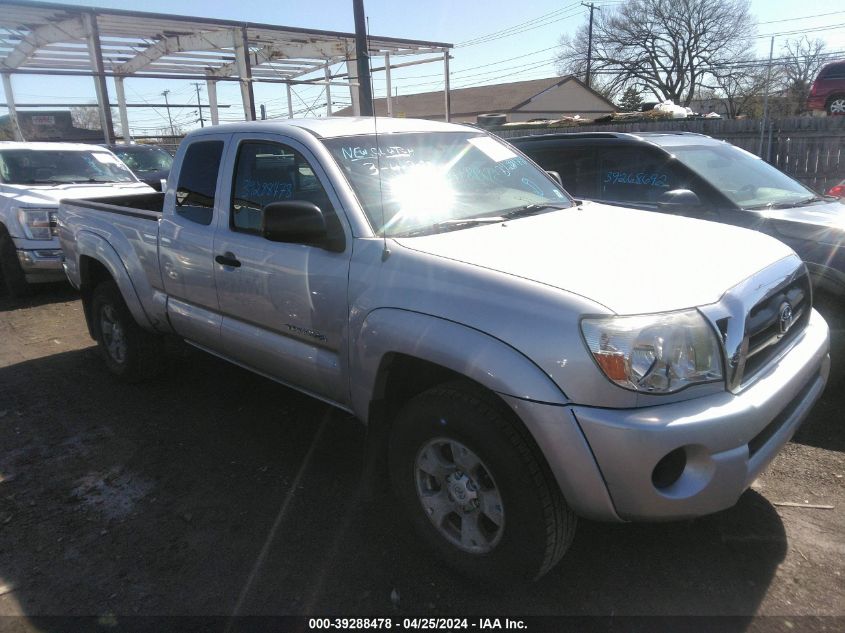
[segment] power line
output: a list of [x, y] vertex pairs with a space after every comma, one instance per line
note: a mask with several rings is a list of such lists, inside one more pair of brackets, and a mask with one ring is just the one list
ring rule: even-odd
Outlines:
[[763, 22], [758, 22], [758, 25], [766, 24], [770, 24], [784, 22], [791, 22], [799, 20], [811, 19], [812, 18], [821, 17], [838, 14], [845, 13], [845, 11], [836, 11], [832, 12], [798, 17], [767, 21]]
[[472, 45], [488, 38], [494, 37], [525, 26], [534, 24], [545, 19], [557, 15], [570, 9], [579, 4], [576, 2], [569, 5], [534, 18], [509, 27], [473, 38], [456, 44], [456, 47], [460, 47]]
[[753, 37], [754, 39], [783, 36], [788, 35], [822, 31], [835, 29], [845, 27], [845, 23], [840, 23], [821, 27], [816, 27], [796, 30], [772, 33], [762, 34]]

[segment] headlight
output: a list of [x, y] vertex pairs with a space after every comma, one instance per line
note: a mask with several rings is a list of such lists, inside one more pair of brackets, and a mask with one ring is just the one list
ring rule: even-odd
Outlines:
[[610, 380], [627, 389], [652, 393], [672, 393], [690, 385], [721, 380], [723, 375], [720, 347], [714, 331], [699, 312], [693, 310], [667, 314], [593, 318], [582, 319], [581, 326], [585, 341], [599, 367]]
[[25, 235], [28, 239], [39, 240], [48, 240], [57, 234], [57, 210], [44, 208], [18, 208], [18, 219], [24, 231]]

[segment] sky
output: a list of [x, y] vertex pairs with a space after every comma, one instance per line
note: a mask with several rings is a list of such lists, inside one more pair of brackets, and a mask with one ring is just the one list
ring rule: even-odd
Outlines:
[[[455, 88], [557, 76], [554, 60], [561, 36], [572, 33], [587, 20], [589, 10], [579, 2], [538, 0], [522, 4], [507, 0], [426, 0], [414, 2], [394, 0], [363, 0], [371, 35], [454, 43], [450, 65], [451, 88]], [[100, 0], [66, 3], [75, 5], [166, 13], [277, 24], [287, 26], [354, 32], [352, 0], [322, 0], [318, 2], [250, 0], [227, 1], [217, 0], [146, 0], [141, 7], [136, 0]], [[750, 9], [758, 21], [757, 54], [767, 58], [771, 34], [776, 34], [774, 49], [776, 58], [785, 39], [806, 36], [825, 40], [828, 52], [842, 51], [845, 59], [845, 9], [827, 0], [752, 0]], [[16, 102], [95, 102], [93, 78], [79, 77], [12, 76]], [[128, 103], [161, 103], [161, 91], [168, 89], [170, 102], [195, 102], [197, 89], [188, 81], [131, 78], [124, 81]], [[393, 71], [393, 85], [400, 95], [443, 89], [443, 63], [431, 63]], [[283, 84], [259, 84], [255, 86], [256, 105], [265, 104], [269, 118], [287, 116], [287, 98]], [[130, 126], [136, 134], [155, 133], [167, 125], [167, 114], [161, 109], [129, 108]], [[324, 115], [325, 111], [316, 106], [326, 101], [321, 86], [295, 87], [293, 108], [302, 116]], [[244, 119], [237, 83], [219, 82], [217, 102], [233, 106], [220, 111], [222, 121]], [[198, 126], [196, 110], [172, 110], [174, 123], [186, 130]], [[385, 82], [384, 73], [374, 74], [375, 97], [384, 96]], [[593, 0], [601, 10], [608, 11], [622, 3], [618, 0]], [[333, 88], [333, 101], [349, 103], [348, 93], [341, 88]], [[116, 103], [113, 83], [108, 80], [112, 103]], [[373, 58], [373, 66], [382, 66], [383, 59]], [[203, 86], [200, 99], [207, 99]]]

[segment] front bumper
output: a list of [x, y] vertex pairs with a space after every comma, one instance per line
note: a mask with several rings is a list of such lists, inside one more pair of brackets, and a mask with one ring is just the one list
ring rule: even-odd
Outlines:
[[[726, 392], [675, 403], [638, 409], [605, 409], [575, 406], [571, 409], [595, 457], [618, 517], [627, 520], [679, 519], [715, 512], [734, 505], [740, 496], [792, 436], [823, 391], [829, 372], [829, 329], [823, 318], [814, 309], [807, 326], [787, 353], [760, 373], [753, 384], [738, 394]], [[687, 461], [676, 481], [659, 489], [653, 481], [654, 470], [660, 460], [675, 449], [682, 449]]]
[[24, 273], [27, 283], [33, 283], [59, 281], [64, 279], [63, 258], [61, 249], [46, 248], [44, 249], [19, 249], [17, 253], [19, 262]]

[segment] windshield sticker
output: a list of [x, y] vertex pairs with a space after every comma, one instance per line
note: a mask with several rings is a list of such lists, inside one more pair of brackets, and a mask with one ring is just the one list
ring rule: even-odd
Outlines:
[[498, 142], [492, 138], [485, 136], [469, 138], [468, 142], [481, 151], [491, 159], [496, 162], [501, 162], [518, 157], [513, 151], [503, 144]]
[[521, 157], [515, 156], [512, 158], [501, 162], [495, 165], [482, 167], [472, 166], [465, 167], [458, 169], [452, 169], [447, 176], [456, 183], [472, 181], [488, 184], [494, 184], [498, 182], [502, 182], [522, 167], [528, 165], [528, 161]]
[[603, 183], [608, 184], [627, 184], [658, 187], [663, 188], [668, 187], [668, 175], [655, 173], [642, 173], [607, 171]]
[[526, 186], [530, 190], [537, 195], [541, 197], [545, 197], [543, 190], [535, 183], [527, 177], [523, 177], [521, 180], [522, 184]]
[[369, 148], [357, 146], [349, 146], [341, 148], [342, 155], [345, 160], [352, 162], [363, 160], [372, 160], [376, 158], [408, 158], [412, 157], [414, 150], [411, 148], [406, 148], [399, 146], [373, 147]]
[[120, 165], [120, 161], [114, 155], [98, 152], [97, 153], [93, 153], [93, 157], [100, 163], [105, 164]]

